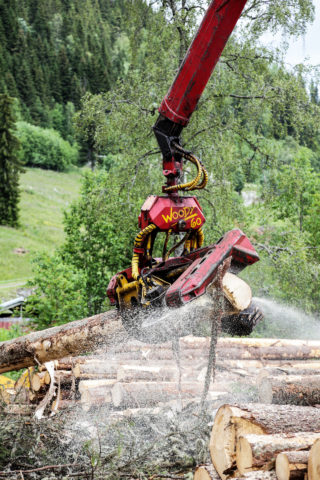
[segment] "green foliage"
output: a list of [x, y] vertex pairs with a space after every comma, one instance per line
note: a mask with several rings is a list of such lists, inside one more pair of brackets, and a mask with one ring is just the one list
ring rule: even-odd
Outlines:
[[86, 316], [88, 310], [86, 306], [84, 293], [85, 283], [84, 275], [79, 271], [64, 263], [58, 253], [52, 256], [44, 254], [37, 258], [34, 274], [34, 277], [30, 285], [36, 287], [35, 293], [29, 297], [26, 307], [26, 314], [36, 318], [36, 325], [38, 329], [41, 329], [66, 323]]
[[37, 259], [32, 284], [38, 288], [35, 293], [28, 301], [28, 312], [34, 317], [38, 328], [42, 328], [63, 323], [102, 311], [107, 308], [106, 297], [106, 287], [112, 274], [120, 269], [130, 261], [132, 249], [132, 240], [135, 230], [126, 217], [124, 212], [115, 212], [113, 207], [115, 194], [108, 178], [108, 174], [102, 171], [93, 173], [88, 172], [84, 177], [80, 200], [74, 203], [65, 215], [65, 227], [66, 239], [61, 249], [53, 256], [43, 255]]
[[23, 122], [17, 122], [18, 132], [18, 136], [21, 143], [21, 147], [20, 156], [27, 166], [38, 167], [60, 171], [66, 170], [72, 165], [77, 164], [78, 158], [78, 150], [76, 145], [72, 145], [61, 137], [58, 132], [52, 129], [46, 129]]
[[18, 325], [14, 325], [9, 329], [0, 328], [0, 342], [1, 342], [13, 339], [23, 335], [24, 333], [20, 326]]
[[307, 148], [295, 145], [295, 149], [289, 153], [287, 148], [287, 155], [284, 163], [280, 161], [278, 169], [270, 170], [268, 180], [269, 188], [265, 185], [264, 197], [272, 201], [272, 206], [275, 210], [277, 218], [287, 218], [299, 225], [301, 233], [304, 229], [305, 218], [314, 200], [314, 196], [320, 187], [320, 175], [311, 167], [311, 160], [313, 156], [313, 152]]
[[18, 151], [20, 146], [16, 136], [15, 119], [13, 111], [13, 107], [14, 99], [6, 95], [0, 95], [0, 225], [17, 226], [18, 222], [19, 182], [19, 174], [23, 171], [21, 162], [18, 157]]
[[80, 200], [73, 203], [69, 211], [65, 213], [65, 226], [66, 240], [62, 248], [62, 255], [65, 263], [70, 264], [85, 276], [85, 285], [83, 293], [90, 314], [97, 313], [105, 306], [106, 294], [106, 288], [108, 281], [112, 275], [131, 261], [132, 249], [132, 239], [136, 230], [134, 217], [128, 215], [126, 204], [122, 209], [114, 210], [117, 203], [117, 191], [108, 173], [102, 171], [93, 173], [87, 173], [84, 177]]

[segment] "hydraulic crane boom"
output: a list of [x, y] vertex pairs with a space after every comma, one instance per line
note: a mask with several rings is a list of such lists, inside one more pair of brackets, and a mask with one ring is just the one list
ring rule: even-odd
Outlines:
[[[218, 284], [220, 290], [228, 287], [222, 287], [221, 271], [224, 277], [228, 273], [229, 288], [237, 290], [237, 295], [230, 294], [224, 289], [224, 294], [227, 299], [225, 318], [231, 320], [231, 327], [225, 328], [231, 333], [248, 334], [261, 316], [255, 309], [247, 310], [251, 303], [251, 288], [234, 275], [247, 266], [259, 260], [257, 253], [244, 233], [237, 229], [228, 232], [214, 245], [203, 247], [204, 237], [202, 229], [205, 219], [200, 205], [195, 196], [182, 196], [178, 193], [205, 188], [208, 180], [208, 175], [201, 161], [181, 146], [180, 137], [183, 128], [187, 125], [225, 45], [239, 18], [247, 0], [213, 0], [210, 5], [176, 76], [159, 109], [159, 116], [153, 128], [163, 157], [163, 173], [166, 178], [166, 185], [162, 186], [163, 196], [152, 195], [147, 198], [141, 209], [139, 220], [140, 231], [134, 242], [132, 262], [130, 267], [111, 278], [107, 292], [112, 305], [116, 305], [122, 313], [125, 326], [137, 336], [141, 334], [141, 319], [137, 320], [137, 309], [148, 314], [150, 307], [161, 307], [165, 305], [175, 308], [190, 302], [199, 297]], [[183, 160], [190, 161], [197, 169], [196, 177], [192, 180], [181, 184]], [[152, 253], [157, 234], [162, 232], [166, 234], [161, 258], [153, 258]], [[179, 234], [178, 242], [168, 249], [169, 240]], [[182, 255], [174, 257], [170, 256], [182, 246]]]
[[[164, 164], [163, 169], [169, 185], [176, 184], [172, 179], [180, 176], [182, 165], [180, 159], [172, 147], [172, 143], [178, 143], [182, 128], [187, 125], [217, 62], [220, 57], [224, 47], [239, 18], [247, 0], [213, 0], [210, 5], [188, 50], [177, 74], [168, 92], [164, 98], [159, 108], [159, 117], [154, 127], [154, 131], [162, 153]], [[176, 157], [178, 164], [174, 165], [172, 157]]]
[[248, 0], [214, 0], [210, 5], [204, 17], [196, 35], [188, 50], [177, 75], [167, 94], [160, 105], [159, 111], [161, 115], [169, 119], [173, 122], [185, 126], [188, 122], [197, 104], [227, 41], [235, 26], [247, 1]]

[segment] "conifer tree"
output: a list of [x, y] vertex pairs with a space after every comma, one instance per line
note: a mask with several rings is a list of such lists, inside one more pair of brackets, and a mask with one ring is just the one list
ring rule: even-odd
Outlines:
[[23, 171], [21, 161], [18, 159], [17, 154], [19, 147], [19, 143], [15, 135], [15, 120], [13, 110], [13, 105], [14, 99], [5, 94], [1, 94], [0, 97], [0, 225], [16, 226], [18, 222], [19, 183], [19, 174]]

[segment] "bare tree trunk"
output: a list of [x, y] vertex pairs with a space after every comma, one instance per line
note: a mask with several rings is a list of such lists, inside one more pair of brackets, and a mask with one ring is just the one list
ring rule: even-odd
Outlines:
[[114, 309], [107, 312], [84, 319], [60, 326], [37, 332], [34, 332], [28, 335], [4, 342], [0, 342], [0, 373], [23, 368], [61, 358], [70, 355], [77, 355], [94, 350], [101, 345], [109, 349], [118, 342], [122, 342], [127, 339], [127, 335], [121, 323], [120, 317]]

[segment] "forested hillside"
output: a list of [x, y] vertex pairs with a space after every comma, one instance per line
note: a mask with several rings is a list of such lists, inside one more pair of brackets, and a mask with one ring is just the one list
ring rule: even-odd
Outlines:
[[[65, 242], [53, 257], [43, 256], [36, 265], [34, 284], [40, 286], [33, 300], [40, 325], [51, 325], [106, 309], [105, 292], [110, 276], [130, 263], [139, 210], [147, 195], [161, 193], [161, 156], [151, 130], [157, 116], [157, 108], [173, 79], [208, 2], [192, 0], [166, 0], [153, 2], [145, 0], [1, 1], [0, 8], [0, 91], [17, 98], [18, 132], [22, 145], [21, 155], [28, 165], [59, 169], [67, 168], [71, 163], [90, 162], [95, 171], [84, 176], [81, 198], [65, 213]], [[238, 226], [248, 234], [261, 256], [261, 261], [244, 272], [257, 294], [281, 299], [319, 314], [320, 294], [320, 138], [319, 71], [299, 65], [290, 70], [283, 60], [284, 50], [270, 51], [260, 44], [261, 35], [267, 31], [284, 33], [288, 41], [302, 34], [313, 17], [313, 0], [281, 2], [274, 0], [249, 0], [239, 25], [229, 41], [183, 137], [183, 145], [200, 157], [209, 172], [209, 186], [197, 195], [206, 215], [205, 243], [214, 242], [227, 230]], [[53, 165], [46, 156], [48, 142], [59, 146], [61, 161]], [[245, 207], [240, 194], [245, 186], [256, 193], [256, 204]], [[71, 146], [59, 143], [54, 136], [57, 131]], [[187, 178], [193, 172], [186, 168]], [[55, 152], [50, 158], [60, 158]]]
[[59, 0], [39, 1], [4, 1], [0, 2], [0, 90], [20, 99], [24, 118], [38, 124], [48, 125], [51, 110], [58, 104], [65, 106], [70, 102], [78, 109], [81, 97], [87, 91], [98, 93], [107, 91], [123, 71], [125, 65], [121, 60], [121, 43], [114, 33], [113, 24], [121, 13], [121, 1], [116, 5], [109, 1], [79, 0], [68, 2]]

